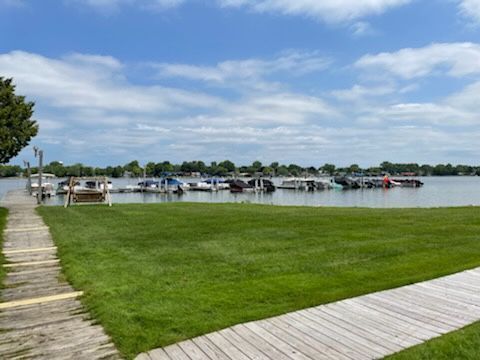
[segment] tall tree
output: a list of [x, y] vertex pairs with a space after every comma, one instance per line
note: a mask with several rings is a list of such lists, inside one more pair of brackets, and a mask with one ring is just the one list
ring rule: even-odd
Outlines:
[[26, 102], [24, 96], [15, 95], [15, 87], [12, 82], [12, 79], [5, 79], [0, 76], [0, 163], [6, 163], [23, 149], [38, 132], [38, 124], [32, 119], [34, 102]]

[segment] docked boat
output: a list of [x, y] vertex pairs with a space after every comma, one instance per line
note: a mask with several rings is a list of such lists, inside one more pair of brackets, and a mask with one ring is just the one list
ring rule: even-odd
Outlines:
[[[59, 182], [57, 185], [56, 194], [62, 195], [67, 194], [69, 187], [70, 180], [66, 180]], [[74, 189], [78, 191], [79, 190], [83, 190], [84, 188], [79, 181], [76, 181], [74, 185]]]
[[344, 176], [337, 176], [333, 179], [335, 183], [340, 185], [345, 189], [358, 189], [362, 187], [362, 183], [361, 180], [356, 178]]
[[324, 179], [319, 179], [321, 180], [317, 180], [315, 184], [317, 190], [325, 190], [332, 189], [334, 186], [334, 184], [332, 180]]
[[160, 180], [160, 188], [161, 188], [167, 192], [180, 193], [182, 193], [190, 188], [190, 185], [179, 180], [174, 178], [164, 178]]
[[209, 178], [211, 179], [206, 179], [204, 182], [211, 185], [211, 186], [217, 190], [226, 190], [230, 189], [230, 186], [228, 182], [221, 178]]
[[417, 179], [394, 179], [395, 182], [399, 184], [399, 186], [404, 187], [410, 187], [415, 188], [420, 187], [424, 185], [424, 183]]
[[159, 185], [159, 181], [151, 180], [146, 180], [142, 181], [137, 184], [141, 192], [149, 192], [156, 193], [163, 192]]
[[208, 183], [204, 181], [199, 181], [201, 182], [189, 183], [189, 189], [192, 191], [214, 191], [214, 188], [212, 184], [208, 184]]
[[307, 191], [312, 191], [316, 190], [317, 186], [316, 187], [316, 182], [314, 179], [304, 178], [290, 178], [292, 179], [287, 179], [283, 181], [282, 181], [281, 185], [278, 186], [279, 189], [302, 190]]
[[277, 189], [276, 188], [272, 181], [268, 179], [258, 178], [256, 179], [252, 179], [248, 181], [248, 184], [254, 187], [256, 191], [273, 192]]
[[[90, 180], [92, 181], [86, 181], [85, 185], [85, 189], [98, 189], [103, 190], [105, 186], [106, 185], [102, 182], [98, 181], [94, 181]], [[113, 188], [113, 185], [111, 181], [107, 181], [107, 187], [110, 192]]]
[[255, 190], [255, 187], [241, 180], [236, 179], [229, 182], [230, 190], [233, 193], [252, 192], [256, 191]]
[[[55, 196], [56, 193], [54, 185], [51, 181], [51, 179], [55, 178], [55, 174], [43, 173], [41, 179], [41, 185], [42, 193], [44, 197], [48, 197]], [[39, 174], [35, 174], [31, 175], [32, 181], [30, 187], [32, 196], [37, 196], [39, 189], [40, 184]], [[28, 183], [27, 186], [28, 188]]]

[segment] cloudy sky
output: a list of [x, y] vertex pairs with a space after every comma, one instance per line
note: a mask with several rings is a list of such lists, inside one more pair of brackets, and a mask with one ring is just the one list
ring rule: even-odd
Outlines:
[[[47, 161], [81, 162], [92, 165], [123, 164], [131, 160], [150, 161], [219, 160], [230, 159], [241, 165], [256, 160], [319, 166], [324, 163], [374, 165], [382, 161], [431, 163], [448, 162], [480, 165], [480, 0], [41, 0], [0, 0], [0, 76], [13, 77], [19, 93], [36, 102], [35, 118], [40, 125], [40, 133], [32, 143], [44, 149]], [[28, 147], [12, 163], [32, 160], [33, 151]]]

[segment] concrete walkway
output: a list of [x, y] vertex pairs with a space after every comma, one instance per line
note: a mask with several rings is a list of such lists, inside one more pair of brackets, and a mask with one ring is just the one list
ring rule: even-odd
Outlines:
[[5, 288], [0, 292], [1, 301], [0, 306], [0, 359], [120, 359], [119, 354], [100, 325], [95, 325], [77, 298], [83, 294], [75, 291], [68, 283], [62, 279], [59, 261], [56, 256], [56, 250], [48, 229], [41, 218], [35, 213], [36, 200], [28, 196], [22, 191], [13, 191], [8, 193], [0, 205], [9, 209], [4, 238], [3, 253], [7, 262], [4, 266], [8, 272], [4, 284]]
[[291, 359], [303, 360], [332, 359], [378, 359], [463, 327], [480, 319], [480, 268], [433, 280], [336, 302], [267, 319], [239, 325], [138, 355], [137, 360], [192, 360], [223, 359], [239, 360], [262, 359], [282, 360]]

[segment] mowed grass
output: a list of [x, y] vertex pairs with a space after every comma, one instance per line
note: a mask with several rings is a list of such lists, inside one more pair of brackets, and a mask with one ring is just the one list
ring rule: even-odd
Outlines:
[[476, 360], [480, 358], [480, 322], [479, 322], [460, 330], [451, 333], [393, 355], [387, 358], [390, 360], [449, 360], [455, 359], [470, 360]]
[[76, 288], [85, 291], [84, 302], [109, 333], [123, 354], [129, 358], [141, 352], [250, 320], [259, 319], [324, 303], [433, 278], [480, 265], [480, 207], [430, 209], [388, 209], [281, 207], [244, 204], [205, 204], [171, 203], [145, 205], [137, 204], [105, 206], [41, 207], [39, 211], [52, 231], [66, 275]]
[[[3, 248], [3, 244], [4, 236], [3, 232], [5, 228], [6, 224], [6, 220], [8, 212], [8, 210], [4, 208], [0, 208], [0, 248]], [[5, 259], [3, 254], [0, 250], [0, 288], [3, 288], [3, 281], [6, 273], [4, 268], [3, 265]]]

